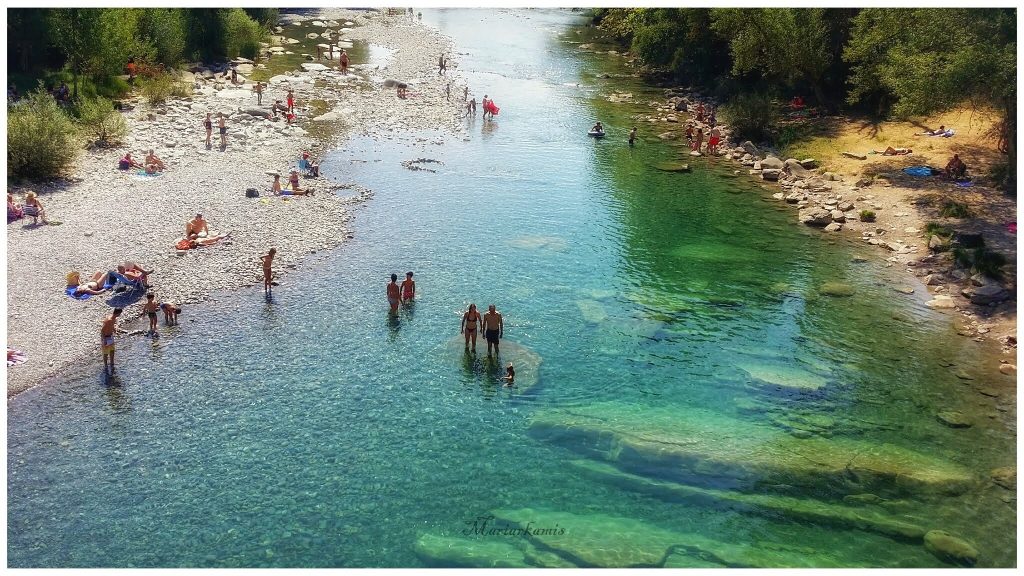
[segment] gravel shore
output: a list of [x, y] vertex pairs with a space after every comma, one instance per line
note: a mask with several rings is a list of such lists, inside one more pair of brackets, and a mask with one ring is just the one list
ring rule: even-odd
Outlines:
[[[303, 180], [319, 192], [311, 197], [272, 197], [267, 171], [280, 170], [285, 177], [304, 149], [328, 149], [354, 134], [388, 137], [417, 129], [437, 129], [457, 134], [463, 84], [452, 69], [445, 77], [437, 74], [437, 57], [443, 52], [452, 57], [450, 40], [407, 17], [385, 17], [379, 12], [325, 9], [314, 15], [282, 15], [281, 25], [287, 38], [328, 30], [312, 20], [337, 20], [344, 39], [369, 42], [390, 50], [390, 56], [372, 65], [358, 66], [345, 78], [337, 70], [337, 62], [320, 61], [329, 69], [300, 71], [273, 77], [263, 96], [263, 110], [294, 88], [300, 117], [292, 128], [248, 113], [258, 107], [249, 81], [237, 88], [202, 73], [183, 75], [195, 82], [195, 96], [152, 108], [139, 99], [129, 101], [135, 108], [124, 113], [130, 131], [121, 147], [85, 151], [65, 180], [9, 188], [19, 202], [28, 189], [38, 192], [48, 217], [64, 224], [32, 226], [29, 218], [8, 224], [8, 345], [27, 353], [28, 362], [8, 370], [8, 396], [15, 395], [92, 354], [99, 355], [99, 323], [113, 305], [122, 305], [126, 295], [105, 293], [81, 302], [64, 295], [65, 273], [75, 270], [85, 276], [112, 269], [122, 260], [133, 260], [157, 271], [150, 278], [158, 300], [186, 305], [204, 300], [215, 290], [232, 289], [263, 282], [258, 256], [272, 246], [277, 247], [276, 275], [296, 266], [307, 254], [338, 246], [351, 234], [352, 208], [373, 194], [352, 181]], [[200, 211], [214, 230], [231, 233], [230, 241], [180, 254], [174, 249], [173, 242], [183, 234], [185, 222]], [[168, 164], [168, 171], [155, 178], [117, 170], [117, 161], [127, 150], [140, 159], [150, 147]], [[202, 123], [207, 112], [227, 114], [228, 145], [221, 151], [215, 122], [213, 149], [207, 151]], [[382, 81], [391, 78], [410, 83], [412, 98], [401, 100]], [[125, 306], [122, 327], [141, 316], [142, 297]], [[322, 99], [331, 110], [316, 117], [308, 102]], [[246, 188], [258, 188], [260, 198], [246, 198]], [[452, 82], [452, 101], [445, 99], [445, 83]]]

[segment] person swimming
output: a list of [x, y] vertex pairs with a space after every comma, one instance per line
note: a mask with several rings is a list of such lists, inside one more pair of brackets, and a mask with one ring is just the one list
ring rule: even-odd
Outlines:
[[506, 375], [501, 379], [506, 382], [504, 386], [513, 386], [515, 377], [515, 370], [511, 361], [506, 368]]

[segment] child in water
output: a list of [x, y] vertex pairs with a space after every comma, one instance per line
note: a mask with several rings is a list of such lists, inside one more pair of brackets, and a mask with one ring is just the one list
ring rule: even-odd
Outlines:
[[514, 386], [515, 371], [512, 363], [510, 362], [506, 369], [506, 376], [502, 377], [502, 380], [506, 381], [505, 386]]
[[159, 307], [155, 301], [155, 295], [153, 292], [149, 292], [145, 295], [147, 300], [143, 308], [144, 313], [149, 317], [149, 333], [154, 336], [158, 336], [157, 329], [157, 311]]
[[269, 248], [268, 254], [259, 257], [262, 262], [264, 277], [264, 284], [265, 292], [269, 292], [272, 291], [272, 265], [276, 252], [276, 248]]
[[172, 326], [177, 324], [177, 315], [181, 312], [181, 308], [176, 306], [176, 304], [172, 302], [164, 302], [158, 307], [164, 312], [165, 325]]

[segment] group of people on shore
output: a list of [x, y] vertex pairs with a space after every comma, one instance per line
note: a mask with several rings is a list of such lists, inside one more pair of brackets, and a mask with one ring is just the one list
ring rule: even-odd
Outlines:
[[163, 160], [156, 155], [153, 149], [149, 149], [142, 162], [140, 162], [133, 157], [130, 151], [125, 154], [118, 162], [118, 170], [141, 169], [148, 175], [156, 175], [162, 173], [167, 167]]
[[41, 222], [43, 225], [52, 223], [47, 219], [45, 211], [35, 192], [30, 190], [25, 193], [24, 204], [17, 204], [14, 199], [13, 194], [9, 192], [7, 194], [7, 222], [10, 223], [23, 217], [33, 217], [33, 226]]

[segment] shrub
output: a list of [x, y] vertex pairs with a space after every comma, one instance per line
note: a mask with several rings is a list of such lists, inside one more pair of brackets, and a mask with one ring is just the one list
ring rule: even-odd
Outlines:
[[170, 75], [166, 74], [159, 74], [142, 82], [142, 93], [150, 105], [165, 103], [168, 98], [172, 96], [174, 89], [174, 82]]
[[961, 218], [967, 218], [971, 216], [971, 212], [966, 204], [960, 203], [953, 201], [947, 201], [940, 210], [940, 216], [944, 217]]
[[860, 220], [864, 222], [874, 222], [876, 218], [876, 214], [870, 210], [862, 210], [859, 215]]
[[105, 146], [120, 143], [127, 132], [127, 125], [123, 116], [114, 109], [110, 101], [101, 97], [95, 99], [83, 100], [78, 107], [79, 123], [92, 142]]
[[954, 235], [954, 231], [947, 226], [934, 222], [928, 222], [925, 227], [926, 236], [930, 236], [935, 235], [946, 238], [950, 238]]
[[737, 139], [744, 140], [762, 141], [768, 139], [774, 130], [775, 120], [775, 113], [770, 100], [767, 96], [752, 94], [741, 94], [723, 106], [721, 116], [725, 118]]
[[9, 108], [8, 123], [8, 175], [32, 178], [45, 178], [57, 176], [71, 164], [81, 149], [78, 132], [74, 122], [45, 90], [40, 88], [28, 95], [20, 105]]
[[973, 257], [973, 270], [977, 272], [993, 278], [1000, 278], [1002, 275], [1001, 267], [1006, 264], [1006, 258], [1003, 254], [987, 249], [984, 247], [974, 248]]

